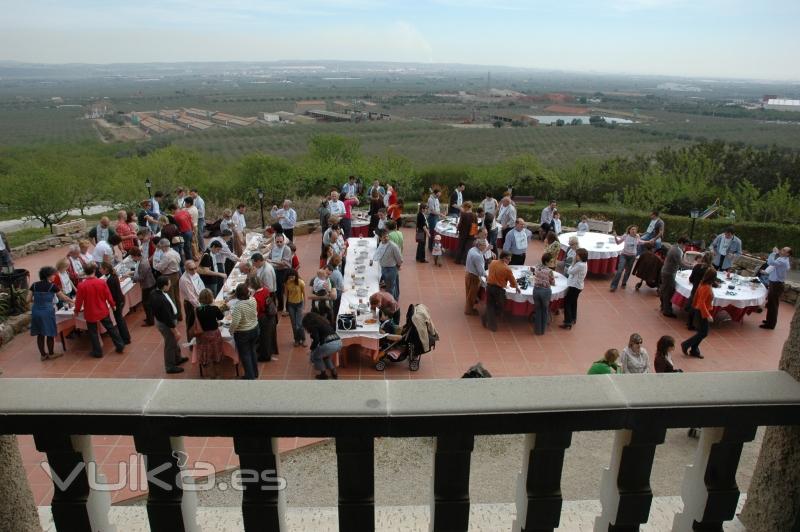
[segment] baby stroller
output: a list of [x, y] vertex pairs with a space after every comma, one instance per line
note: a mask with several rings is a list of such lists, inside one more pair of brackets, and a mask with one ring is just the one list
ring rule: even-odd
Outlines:
[[382, 341], [383, 345], [374, 357], [375, 369], [382, 372], [390, 362], [400, 362], [409, 359], [409, 371], [415, 371], [419, 369], [421, 355], [430, 351], [435, 348], [435, 344], [439, 337], [431, 318], [428, 308], [422, 304], [412, 305], [408, 308], [405, 325], [397, 332], [400, 334], [388, 334]]

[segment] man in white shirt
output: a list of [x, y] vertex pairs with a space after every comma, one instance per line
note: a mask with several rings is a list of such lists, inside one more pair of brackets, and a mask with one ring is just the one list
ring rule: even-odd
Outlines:
[[266, 261], [261, 253], [254, 253], [251, 257], [252, 267], [253, 272], [259, 279], [264, 287], [265, 287], [272, 293], [276, 293], [276, 275], [274, 267], [270, 263]]
[[178, 321], [182, 321], [182, 311], [180, 306], [177, 302], [179, 301], [179, 280], [181, 257], [179, 253], [171, 248], [169, 240], [162, 238], [158, 243], [158, 249], [153, 257], [153, 269], [159, 272], [161, 277], [169, 278], [170, 284], [168, 292], [174, 302], [176, 302], [177, 309]]
[[540, 238], [543, 242], [548, 232], [553, 231], [553, 214], [557, 207], [557, 204], [555, 200], [551, 200], [548, 206], [542, 209], [540, 217]]
[[244, 234], [246, 227], [245, 215], [247, 208], [245, 204], [239, 204], [236, 210], [232, 215], [231, 220], [232, 224], [231, 228], [234, 234], [233, 240], [234, 242], [234, 252], [237, 256], [241, 256], [245, 246], [245, 239]]
[[270, 251], [268, 263], [272, 265], [275, 271], [277, 307], [278, 311], [284, 311], [284, 300], [283, 293], [286, 276], [291, 268], [293, 254], [290, 248], [286, 244], [284, 235], [280, 234], [276, 234], [274, 243]]
[[114, 264], [114, 253], [113, 246], [117, 245], [121, 242], [121, 238], [117, 234], [112, 234], [107, 241], [103, 240], [99, 240], [95, 246], [94, 250], [92, 252], [92, 258], [95, 264], [99, 265], [103, 263]]
[[179, 288], [180, 294], [183, 300], [183, 306], [186, 318], [186, 336], [188, 341], [195, 319], [195, 309], [200, 305], [199, 300], [200, 293], [205, 289], [205, 285], [198, 271], [197, 263], [193, 260], [188, 260], [184, 262], [185, 271], [179, 282]]
[[292, 203], [290, 199], [285, 199], [280, 210], [274, 204], [271, 211], [271, 217], [279, 223], [283, 229], [283, 231], [289, 241], [293, 241], [294, 237], [293, 232], [297, 222], [297, 213], [292, 207]]
[[202, 251], [205, 247], [204, 240], [205, 218], [205, 203], [202, 197], [200, 197], [196, 188], [192, 188], [190, 191], [190, 197], [192, 198], [194, 206], [197, 210], [198, 215], [197, 226], [197, 231], [198, 249]]
[[515, 207], [509, 196], [504, 196], [502, 200], [501, 200], [499, 212], [496, 220], [500, 225], [502, 238], [505, 240], [507, 233], [512, 230], [516, 222], [517, 216], [517, 212]]
[[440, 217], [444, 217], [446, 215], [442, 211], [440, 201], [441, 192], [438, 188], [434, 188], [429, 195], [427, 203], [428, 209], [427, 221], [428, 223], [428, 229], [431, 233], [431, 236], [428, 240], [428, 245], [429, 251], [432, 251], [434, 242], [433, 234]]
[[526, 227], [524, 219], [517, 218], [514, 228], [508, 232], [504, 240], [503, 250], [511, 253], [512, 257], [510, 263], [512, 265], [524, 265], [528, 246], [528, 242], [532, 235], [530, 231]]
[[180, 209], [180, 208], [184, 208], [184, 200], [188, 197], [186, 193], [182, 187], [178, 187], [175, 191], [176, 196], [175, 201], [176, 206]]
[[367, 195], [368, 198], [371, 198], [373, 191], [377, 191], [381, 199], [385, 194], [385, 189], [380, 185], [380, 181], [376, 179], [368, 190]]
[[335, 190], [331, 190], [330, 197], [328, 203], [328, 209], [330, 213], [330, 217], [336, 217], [341, 220], [344, 216], [346, 211], [344, 203], [339, 199], [339, 192]]
[[481, 203], [481, 205], [486, 213], [490, 214], [494, 217], [496, 217], [498, 210], [498, 201], [492, 197], [490, 193], [487, 193], [484, 199]]
[[357, 194], [357, 187], [356, 180], [355, 176], [351, 175], [348, 180], [348, 182], [343, 185], [341, 190], [342, 194], [345, 198], [351, 197], [355, 197]]

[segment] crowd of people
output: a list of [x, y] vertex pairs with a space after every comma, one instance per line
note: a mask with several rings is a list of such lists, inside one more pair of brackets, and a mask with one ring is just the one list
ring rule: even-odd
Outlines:
[[[290, 198], [270, 209], [273, 222], [263, 233], [270, 246], [265, 254], [254, 252], [247, 261], [239, 261], [245, 247], [247, 205], [224, 210], [219, 221], [207, 224], [205, 202], [196, 189], [177, 188], [170, 198], [159, 191], [141, 202], [139, 212], [118, 211], [116, 224], [104, 217], [52, 267], [43, 268], [31, 289], [32, 317], [31, 334], [36, 336], [41, 360], [55, 359], [56, 309], [70, 308], [85, 319], [94, 357], [103, 357], [100, 328], [106, 331], [120, 354], [131, 340], [125, 320], [126, 299], [121, 288], [125, 277], [140, 285], [146, 326], [155, 326], [163, 338], [165, 372], [180, 373], [188, 357], [182, 356], [179, 322], [184, 321], [186, 340], [192, 339], [198, 360], [211, 376], [219, 376], [223, 345], [220, 327], [226, 306], [231, 308], [229, 328], [246, 378], [258, 378], [258, 364], [278, 357], [277, 325], [280, 317], [289, 317], [295, 347], [307, 347], [307, 335], [312, 339], [310, 358], [321, 378], [338, 378], [331, 359], [341, 346], [335, 327], [344, 288], [343, 274], [359, 196], [367, 198], [368, 234], [378, 242], [370, 263], [381, 267], [381, 308], [392, 312], [384, 316], [398, 322], [404, 240], [401, 229], [405, 204], [396, 186], [376, 180], [366, 189], [353, 176], [342, 186], [331, 189], [318, 208], [322, 237], [319, 270], [303, 281], [293, 241], [298, 218]], [[561, 305], [551, 305], [556, 276], [566, 277], [561, 328], [571, 330], [577, 323], [579, 298], [587, 275], [588, 252], [573, 236], [564, 252], [558, 237], [563, 229], [557, 201], [547, 202], [532, 232], [508, 192], [499, 201], [488, 194], [476, 204], [465, 198], [466, 185], [459, 182], [443, 205], [441, 189], [434, 187], [416, 211], [416, 261], [441, 267], [445, 249], [435, 226], [446, 216], [455, 217], [458, 243], [453, 258], [465, 267], [465, 314], [477, 316], [480, 290], [485, 289], [485, 310], [481, 316], [483, 326], [494, 332], [504, 311], [507, 290], [520, 291], [520, 280], [531, 285], [533, 306], [532, 328], [535, 335], [543, 335]], [[681, 236], [664, 254], [665, 223], [654, 210], [643, 235], [632, 225], [614, 239], [622, 248], [609, 290], [626, 289], [631, 274], [639, 278], [636, 291], [645, 283], [658, 289], [663, 316], [676, 317], [672, 302], [677, 272], [684, 267], [684, 252], [689, 240]], [[702, 358], [700, 347], [714, 318], [711, 290], [717, 281], [717, 271], [730, 270], [743, 246], [730, 227], [713, 240], [709, 250], [696, 263], [689, 278], [693, 288], [685, 308], [693, 335], [679, 344], [683, 354]], [[769, 287], [765, 328], [775, 328], [778, 306], [792, 254], [790, 248], [774, 249], [761, 272]], [[635, 372], [643, 366], [634, 336], [622, 355], [620, 372]], [[225, 306], [219, 295], [234, 268], [246, 276]], [[546, 247], [537, 264], [526, 267], [531, 241], [536, 233]], [[666, 363], [654, 360], [654, 367], [674, 368], [669, 355], [673, 346], [658, 349]], [[611, 349], [598, 364], [615, 367]], [[1, 238], [0, 257], [6, 265], [8, 244]], [[590, 230], [585, 216], [578, 223], [578, 234]]]

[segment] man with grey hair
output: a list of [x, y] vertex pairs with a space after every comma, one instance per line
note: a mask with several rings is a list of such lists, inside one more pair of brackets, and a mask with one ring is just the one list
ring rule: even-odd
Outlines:
[[282, 204], [282, 208], [278, 209], [276, 205], [273, 205], [271, 212], [271, 217], [279, 223], [283, 229], [284, 234], [290, 242], [294, 240], [294, 236], [293, 232], [297, 222], [297, 213], [292, 207], [292, 201], [286, 198]]
[[201, 277], [198, 272], [198, 264], [193, 260], [188, 260], [184, 262], [185, 273], [180, 277], [179, 286], [180, 294], [183, 300], [183, 309], [187, 320], [185, 320], [187, 340], [195, 320], [195, 309], [200, 305], [199, 298], [201, 292], [205, 289], [205, 285]]
[[479, 239], [473, 247], [468, 251], [466, 259], [465, 286], [466, 297], [464, 314], [477, 316], [478, 312], [475, 308], [478, 299], [478, 295], [481, 284], [481, 278], [486, 276], [484, 254], [488, 247], [488, 242], [484, 239]]
[[69, 246], [67, 255], [68, 267], [67, 271], [72, 283], [76, 288], [86, 277], [85, 268], [88, 264], [81, 253], [80, 246], [77, 244], [73, 244]]
[[168, 293], [177, 307], [178, 322], [182, 320], [182, 311], [179, 296], [179, 285], [180, 265], [181, 257], [170, 245], [170, 241], [163, 237], [158, 243], [158, 250], [153, 258], [153, 269], [159, 272], [161, 277], [166, 277], [170, 282]]

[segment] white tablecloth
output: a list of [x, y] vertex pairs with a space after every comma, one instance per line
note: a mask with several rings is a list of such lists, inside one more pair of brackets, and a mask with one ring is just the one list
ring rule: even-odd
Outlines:
[[[735, 295], [726, 293], [730, 290], [727, 285], [732, 284], [730, 280], [726, 279], [723, 274], [719, 274], [720, 286], [713, 289], [713, 295], [712, 306], [724, 308], [730, 306], [738, 308], [758, 307], [765, 304], [767, 295], [767, 290], [761, 282], [755, 283], [751, 282], [749, 277], [742, 277], [742, 282], [734, 288]], [[691, 270], [684, 270], [676, 273], [676, 291], [686, 298], [690, 298], [692, 287], [689, 278]]]
[[[621, 253], [624, 248], [624, 244], [618, 244], [613, 240], [613, 236], [601, 233], [587, 232], [580, 235], [576, 232], [563, 233], [558, 236], [562, 251], [566, 252], [569, 248], [569, 239], [574, 236], [578, 236], [579, 247], [585, 248], [588, 252], [588, 260], [608, 259], [616, 257]], [[597, 245], [602, 243], [602, 247]]]
[[[241, 283], [246, 282], [247, 276], [239, 271], [238, 267], [234, 267], [227, 279], [223, 287], [215, 297], [215, 301], [218, 303], [227, 301], [228, 307], [232, 308], [235, 304], [237, 300], [234, 295], [235, 287]], [[249, 260], [252, 254], [257, 251], [264, 241], [264, 237], [258, 233], [252, 233], [247, 236], [246, 246], [241, 255], [239, 261]], [[233, 337], [227, 325], [231, 322], [226, 315], [223, 325], [220, 329], [223, 340], [232, 346], [234, 345]]]
[[[506, 287], [506, 298], [521, 303], [528, 301], [533, 306], [533, 286], [529, 284], [529, 287], [523, 290], [518, 294], [514, 288]], [[555, 285], [551, 287], [552, 294], [551, 301], [562, 299], [565, 295], [567, 290], [567, 278], [558, 272], [554, 272], [555, 280]], [[522, 271], [526, 270], [530, 271], [530, 267], [521, 265], [511, 265], [510, 267], [514, 273], [514, 277], [518, 279], [522, 276]], [[482, 279], [482, 283], [485, 287], [485, 279]]]
[[457, 218], [446, 218], [437, 222], [435, 229], [438, 234], [449, 237], [454, 238], [458, 238], [458, 233], [456, 225], [457, 221]]
[[[342, 295], [339, 311], [339, 315], [355, 312], [354, 308], [361, 302], [369, 305], [369, 296], [379, 291], [379, 286], [381, 274], [381, 269], [378, 263], [369, 264], [377, 248], [377, 242], [375, 238], [349, 238], [348, 243], [347, 255], [344, 276], [344, 283], [345, 289]], [[379, 323], [365, 324], [363, 320], [373, 317], [370, 313], [359, 317], [357, 322], [359, 326], [356, 330], [350, 331], [337, 330], [337, 334], [343, 339], [364, 338], [374, 341], [383, 336], [379, 331]], [[357, 274], [356, 270], [359, 265], [365, 266], [364, 272]], [[356, 291], [361, 287], [367, 291], [360, 297]], [[353, 275], [358, 280], [363, 277], [363, 283], [355, 284]], [[367, 251], [363, 261], [358, 257], [363, 256], [363, 251]]]

